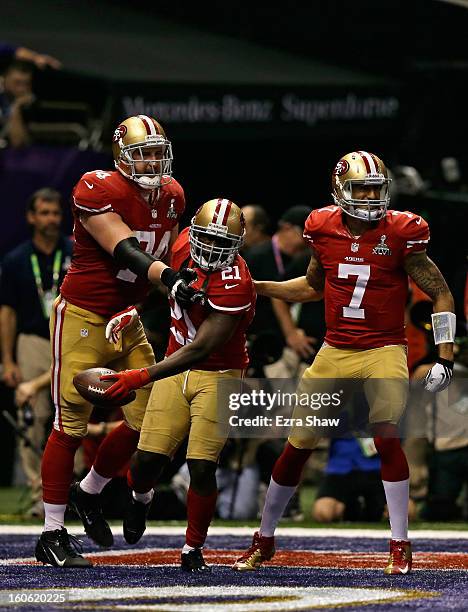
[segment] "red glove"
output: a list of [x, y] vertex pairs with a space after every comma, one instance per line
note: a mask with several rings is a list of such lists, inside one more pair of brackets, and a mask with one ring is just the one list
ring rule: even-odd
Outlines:
[[103, 397], [107, 399], [117, 400], [121, 400], [127, 397], [131, 391], [141, 388], [150, 382], [151, 378], [146, 367], [136, 370], [126, 370], [113, 374], [100, 376], [100, 381], [109, 380], [115, 380], [116, 382], [105, 391]]
[[109, 343], [117, 343], [120, 335], [123, 330], [139, 318], [138, 312], [134, 306], [129, 306], [128, 308], [114, 315], [107, 324], [105, 332], [105, 336]]

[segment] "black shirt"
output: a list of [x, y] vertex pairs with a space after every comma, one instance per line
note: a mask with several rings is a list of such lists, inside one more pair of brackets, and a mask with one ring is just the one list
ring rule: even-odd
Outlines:
[[[323, 299], [315, 302], [309, 302], [298, 304], [299, 314], [297, 321], [296, 320], [297, 327], [304, 330], [306, 335], [317, 338], [317, 342], [315, 347], [317, 351], [323, 342], [326, 332], [324, 303]], [[294, 258], [289, 267], [285, 276], [287, 280], [305, 275], [310, 259], [310, 251]]]
[[49, 321], [44, 315], [39, 297], [31, 262], [31, 254], [35, 253], [38, 259], [43, 289], [44, 291], [51, 290], [53, 283], [53, 270], [55, 255], [58, 249], [62, 250], [61, 265], [58, 287], [59, 289], [70, 263], [72, 252], [72, 243], [70, 239], [64, 237], [59, 240], [56, 250], [52, 254], [48, 255], [37, 249], [31, 240], [26, 241], [5, 255], [2, 265], [2, 272], [0, 282], [0, 304], [9, 306], [16, 311], [17, 319], [17, 333], [33, 334], [49, 339]]
[[[288, 268], [293, 260], [291, 257], [283, 253], [279, 253], [279, 261], [274, 252], [272, 241], [267, 241], [248, 249], [244, 256], [249, 268], [251, 275], [254, 280], [261, 280], [280, 281], [287, 277]], [[257, 335], [260, 333], [268, 331], [277, 334], [282, 338], [282, 333], [278, 322], [272, 307], [270, 298], [261, 296], [258, 296], [256, 304], [256, 310], [254, 319], [248, 331], [249, 335]]]

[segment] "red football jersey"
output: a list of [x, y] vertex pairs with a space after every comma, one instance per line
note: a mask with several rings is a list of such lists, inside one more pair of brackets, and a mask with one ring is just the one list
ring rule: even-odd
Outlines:
[[75, 241], [72, 262], [61, 288], [61, 293], [65, 299], [78, 306], [106, 317], [110, 316], [145, 298], [150, 286], [147, 280], [138, 277], [128, 269], [121, 269], [112, 256], [104, 250], [80, 223], [80, 213], [97, 214], [112, 212], [119, 214], [124, 222], [133, 230], [142, 247], [149, 253], [158, 259], [163, 259], [167, 253], [172, 229], [176, 226], [185, 207], [184, 191], [176, 180], [160, 188], [159, 192], [148, 192], [148, 198], [155, 198], [147, 202], [144, 198], [144, 192], [118, 171], [97, 171], [85, 173], [73, 190], [74, 236]]
[[205, 361], [196, 364], [195, 369], [210, 370], [245, 369], [249, 362], [246, 344], [246, 331], [255, 315], [256, 292], [246, 263], [242, 257], [237, 255], [231, 267], [210, 273], [198, 268], [191, 258], [188, 235], [188, 227], [178, 237], [172, 248], [171, 266], [178, 271], [182, 266], [194, 268], [197, 272], [198, 278], [192, 286], [196, 289], [203, 289], [207, 297], [205, 305], [195, 304], [186, 310], [182, 310], [170, 297], [171, 313], [171, 325], [167, 356], [192, 341], [199, 327], [211, 312], [218, 311], [228, 315], [243, 315], [232, 337], [217, 351], [211, 354]]
[[407, 254], [425, 249], [429, 240], [429, 229], [425, 220], [413, 213], [389, 210], [383, 218], [359, 237], [353, 236], [343, 221], [343, 212], [339, 206], [328, 206], [311, 212], [305, 224], [304, 237], [312, 246], [325, 271], [324, 301], [327, 331], [325, 341], [334, 347], [366, 349], [379, 347], [391, 344], [405, 344], [404, 314], [408, 290], [408, 277], [402, 265]]

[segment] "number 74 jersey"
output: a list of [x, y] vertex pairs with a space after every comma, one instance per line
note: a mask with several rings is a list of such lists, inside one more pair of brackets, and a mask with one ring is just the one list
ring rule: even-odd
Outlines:
[[121, 268], [110, 254], [105, 251], [83, 226], [80, 220], [81, 214], [98, 215], [111, 212], [119, 215], [132, 231], [140, 243], [141, 248], [158, 259], [163, 259], [168, 252], [172, 230], [178, 225], [179, 219], [185, 208], [184, 192], [179, 183], [174, 179], [168, 184], [153, 192], [146, 192], [116, 171], [109, 172], [98, 170], [84, 174], [74, 189], [72, 208], [75, 220], [74, 227], [74, 248], [72, 262], [61, 288], [61, 293], [64, 298], [76, 306], [92, 311], [107, 318], [131, 305], [143, 300], [149, 291], [150, 285], [147, 279], [139, 278], [130, 270]]
[[384, 217], [358, 237], [352, 235], [343, 221], [343, 213], [339, 206], [328, 206], [311, 212], [305, 224], [304, 237], [311, 245], [325, 272], [324, 300], [327, 331], [325, 341], [332, 346], [340, 348], [370, 349], [392, 344], [406, 344], [404, 320], [408, 289], [408, 278], [404, 268], [404, 257], [414, 252], [425, 250], [429, 241], [429, 229], [425, 220], [413, 213], [389, 210]]

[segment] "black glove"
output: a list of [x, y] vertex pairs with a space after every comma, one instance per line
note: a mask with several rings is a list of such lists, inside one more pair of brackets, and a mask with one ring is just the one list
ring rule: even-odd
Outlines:
[[189, 286], [198, 279], [196, 271], [190, 268], [186, 268], [176, 272], [170, 268], [165, 268], [161, 275], [161, 281], [168, 288], [170, 295], [174, 298], [181, 308], [187, 309], [194, 303], [198, 301], [204, 304], [205, 294], [203, 291], [198, 291]]

